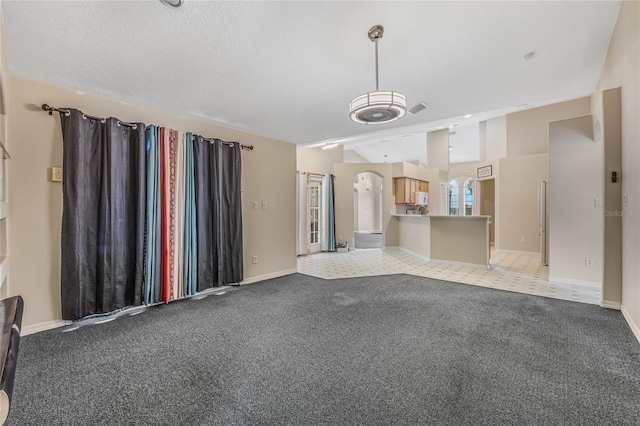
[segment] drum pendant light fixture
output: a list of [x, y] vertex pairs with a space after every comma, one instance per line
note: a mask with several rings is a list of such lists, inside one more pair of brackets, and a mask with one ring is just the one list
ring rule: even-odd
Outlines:
[[402, 118], [406, 113], [406, 97], [399, 92], [379, 90], [378, 65], [378, 41], [383, 37], [384, 28], [380, 25], [376, 25], [369, 30], [368, 35], [370, 40], [375, 43], [375, 60], [376, 90], [358, 96], [351, 101], [350, 106], [350, 118], [356, 122], [366, 124], [381, 124], [391, 122]]

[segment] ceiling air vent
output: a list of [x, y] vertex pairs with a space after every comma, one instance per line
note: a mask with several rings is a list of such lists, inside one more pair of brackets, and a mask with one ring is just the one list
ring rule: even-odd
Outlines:
[[413, 115], [414, 115], [423, 110], [430, 107], [429, 106], [429, 105], [423, 102], [421, 102], [409, 110], [409, 113]]

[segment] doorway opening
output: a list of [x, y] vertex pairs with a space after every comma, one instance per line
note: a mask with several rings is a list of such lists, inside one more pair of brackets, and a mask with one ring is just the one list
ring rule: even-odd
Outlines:
[[380, 248], [384, 246], [384, 241], [382, 228], [383, 184], [383, 177], [375, 172], [361, 172], [354, 177], [354, 238], [355, 248]]
[[491, 216], [489, 228], [490, 238], [490, 244], [495, 247], [495, 179], [488, 179], [486, 180], [478, 181], [480, 185], [479, 201], [480, 209], [479, 214], [482, 215]]

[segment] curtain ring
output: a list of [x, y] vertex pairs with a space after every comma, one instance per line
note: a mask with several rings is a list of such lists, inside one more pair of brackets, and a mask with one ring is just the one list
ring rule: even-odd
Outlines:
[[65, 110], [67, 111], [61, 111], [63, 112], [66, 117], [67, 115], [67, 117], [71, 115], [71, 111], [69, 110]]

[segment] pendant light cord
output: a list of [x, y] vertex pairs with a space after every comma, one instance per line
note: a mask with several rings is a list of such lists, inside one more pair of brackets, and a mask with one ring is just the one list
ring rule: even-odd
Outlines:
[[376, 39], [375, 42], [375, 57], [376, 83], [376, 91], [380, 90], [379, 89], [379, 82], [378, 63], [378, 39]]

